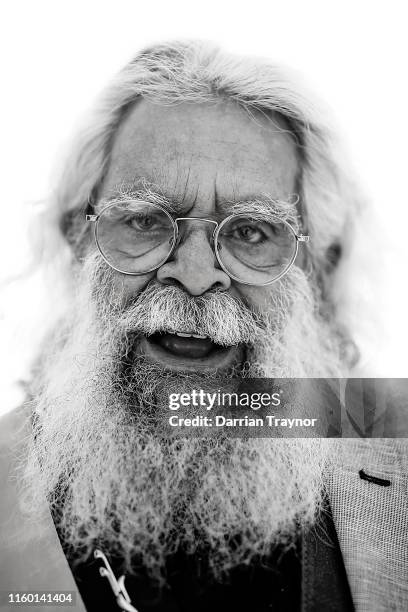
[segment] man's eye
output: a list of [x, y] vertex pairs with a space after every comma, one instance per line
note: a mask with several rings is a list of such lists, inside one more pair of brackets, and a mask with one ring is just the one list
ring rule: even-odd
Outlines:
[[233, 232], [233, 237], [249, 243], [256, 244], [262, 242], [266, 237], [264, 233], [257, 226], [246, 224], [236, 227]]
[[144, 231], [154, 229], [157, 227], [157, 219], [152, 215], [133, 215], [126, 220], [126, 224], [135, 229]]

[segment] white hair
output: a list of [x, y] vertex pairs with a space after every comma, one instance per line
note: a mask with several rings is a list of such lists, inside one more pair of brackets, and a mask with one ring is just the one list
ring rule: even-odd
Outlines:
[[154, 103], [166, 105], [212, 101], [222, 98], [234, 101], [249, 112], [276, 113], [285, 120], [296, 141], [299, 161], [298, 194], [304, 224], [311, 237], [309, 251], [311, 261], [323, 295], [323, 304], [332, 316], [344, 299], [344, 291], [339, 290], [339, 280], [345, 277], [339, 271], [338, 263], [347, 259], [358, 217], [363, 208], [363, 200], [347, 165], [327, 112], [288, 70], [265, 61], [231, 55], [208, 43], [193, 41], [157, 45], [142, 52], [126, 65], [105, 90], [74, 141], [65, 160], [46, 212], [46, 222], [42, 219], [42, 229], [47, 231], [46, 242], [55, 262], [56, 252], [63, 253], [63, 261], [72, 268], [74, 249], [68, 248], [68, 244], [78, 245], [88, 230], [83, 219], [90, 201], [96, 197], [109, 165], [113, 138], [128, 108], [142, 97]]

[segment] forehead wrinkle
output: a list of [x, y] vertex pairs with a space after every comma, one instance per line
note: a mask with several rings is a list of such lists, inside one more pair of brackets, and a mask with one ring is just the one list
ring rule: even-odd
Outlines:
[[[184, 185], [181, 197], [177, 199], [184, 210], [186, 204], [190, 205], [191, 207], [194, 206], [198, 196], [199, 187], [197, 186], [195, 194], [193, 198], [189, 198], [188, 195], [189, 185], [191, 173], [191, 162], [188, 166], [187, 174], [185, 176]], [[177, 178], [176, 185], [177, 185], [178, 180]]]
[[214, 183], [214, 196], [215, 208], [218, 209], [220, 208], [220, 200], [217, 188], [217, 173], [215, 174]]

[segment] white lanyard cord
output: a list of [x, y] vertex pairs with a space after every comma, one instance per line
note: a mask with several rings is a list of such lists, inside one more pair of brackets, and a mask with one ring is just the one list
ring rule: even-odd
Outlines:
[[104, 553], [97, 549], [94, 552], [94, 557], [103, 561], [105, 567], [100, 567], [99, 570], [101, 576], [107, 578], [109, 583], [116, 598], [116, 601], [120, 609], [129, 612], [138, 612], [136, 608], [132, 604], [124, 584], [125, 576], [121, 576], [117, 580], [108, 561]]

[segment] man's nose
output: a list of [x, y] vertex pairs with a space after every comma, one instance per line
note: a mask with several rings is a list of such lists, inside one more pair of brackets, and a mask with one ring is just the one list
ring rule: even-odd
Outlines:
[[231, 284], [231, 279], [219, 266], [210, 242], [210, 235], [213, 230], [210, 226], [193, 221], [188, 223], [190, 227], [180, 227], [181, 237], [180, 242], [172, 256], [157, 272], [157, 280], [164, 284], [175, 284], [180, 286], [191, 295], [198, 296], [203, 294], [211, 289], [227, 290]]

